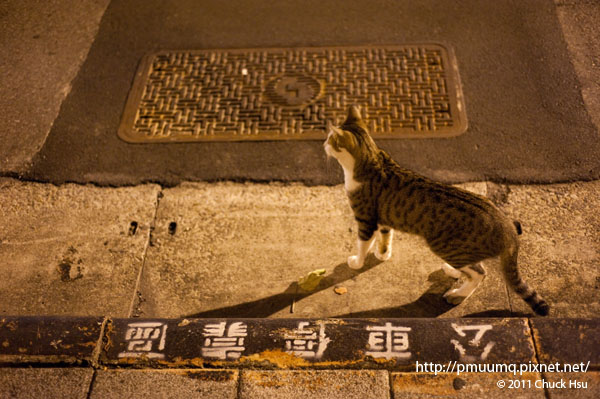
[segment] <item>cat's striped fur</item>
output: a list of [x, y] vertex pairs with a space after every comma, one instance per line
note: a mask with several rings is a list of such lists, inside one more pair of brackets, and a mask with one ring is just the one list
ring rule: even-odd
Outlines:
[[379, 238], [375, 254], [380, 260], [387, 260], [391, 255], [391, 246], [393, 230], [417, 234], [424, 237], [432, 251], [446, 262], [442, 269], [453, 278], [465, 277], [465, 281], [461, 287], [449, 291], [444, 295], [448, 302], [458, 304], [468, 297], [483, 279], [485, 271], [479, 262], [488, 258], [499, 256], [505, 278], [513, 288], [532, 308], [537, 314], [548, 315], [549, 305], [522, 280], [517, 265], [519, 224], [510, 220], [503, 214], [486, 198], [455, 187], [435, 182], [408, 170], [400, 168], [388, 154], [378, 148], [370, 136], [357, 108], [351, 107], [346, 120], [339, 128], [331, 127], [324, 145], [327, 154], [336, 158], [344, 170], [346, 190], [358, 225], [358, 255], [349, 257], [348, 262], [351, 267], [362, 267], [366, 254], [372, 249], [377, 231]]

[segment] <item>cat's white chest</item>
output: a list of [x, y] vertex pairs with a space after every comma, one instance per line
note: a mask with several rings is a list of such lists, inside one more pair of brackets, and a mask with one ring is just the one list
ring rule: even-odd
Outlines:
[[334, 151], [332, 147], [331, 147], [326, 140], [324, 147], [327, 154], [334, 157], [342, 167], [344, 174], [344, 178], [345, 188], [347, 192], [353, 191], [360, 187], [361, 183], [360, 183], [354, 178], [354, 174], [355, 160], [345, 149], [341, 149], [341, 151]]
[[357, 189], [361, 186], [361, 183], [355, 180], [354, 175], [355, 160], [348, 154], [346, 152], [345, 156], [339, 158], [345, 158], [343, 159], [338, 159], [343, 170], [344, 174], [344, 182], [345, 188], [347, 192], [351, 192]]

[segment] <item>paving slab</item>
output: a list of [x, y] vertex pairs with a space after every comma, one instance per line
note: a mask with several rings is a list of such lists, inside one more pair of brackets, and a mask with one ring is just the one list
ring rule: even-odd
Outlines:
[[36, 153], [40, 150], [58, 114], [62, 102], [71, 90], [71, 84], [86, 56], [97, 32], [100, 20], [110, 0], [52, 0], [48, 1], [30, 0], [7, 0], [0, 3], [0, 110], [0, 143], [0, 172], [17, 174], [27, 169]]
[[[509, 397], [514, 398], [545, 398], [544, 390], [535, 388], [535, 381], [541, 380], [541, 374], [525, 373], [516, 377], [509, 373], [462, 373], [458, 375], [451, 373], [440, 373], [436, 375], [427, 373], [392, 373], [392, 388], [395, 399], [411, 398], [415, 397], [424, 398], [480, 398], [484, 397], [492, 399]], [[519, 384], [524, 384], [528, 388], [508, 388], [511, 380], [519, 380]], [[503, 389], [497, 385], [499, 381], [504, 381], [506, 385]]]
[[60, 398], [79, 399], [86, 399], [94, 371], [90, 368], [0, 368], [0, 397], [5, 398], [31, 399], [48, 398], [56, 399]]
[[524, 363], [535, 362], [535, 353], [527, 319], [507, 318], [503, 319], [116, 319], [109, 321], [100, 359], [101, 364], [116, 366], [189, 367], [241, 367], [287, 369], [292, 368], [348, 369], [357, 368], [386, 368], [392, 370], [416, 370], [417, 363], [431, 362], [448, 365], [448, 370], [454, 370], [458, 363]]
[[149, 181], [173, 185], [186, 180], [242, 179], [256, 181], [289, 180], [317, 184], [341, 183], [341, 170], [329, 174], [320, 142], [286, 142], [173, 144], [138, 145], [125, 143], [117, 137], [117, 131], [137, 66], [145, 54], [161, 50], [184, 49], [188, 50], [347, 45], [374, 45], [442, 42], [454, 48], [462, 82], [469, 128], [465, 134], [453, 139], [411, 140], [383, 140], [379, 143], [405, 166], [432, 177], [452, 182], [488, 179], [517, 182], [553, 182], [571, 179], [592, 179], [600, 176], [600, 166], [597, 162], [600, 146], [596, 130], [586, 110], [552, 0], [483, 2], [476, 0], [449, 2], [430, 0], [420, 2], [380, 0], [366, 4], [360, 0], [348, 1], [343, 8], [333, 1], [312, 0], [303, 4], [287, 0], [259, 8], [250, 0], [202, 2], [186, 0], [170, 6], [156, 0], [118, 1], [110, 2], [100, 25], [99, 33], [48, 137], [27, 175], [35, 179], [56, 182], [73, 181], [106, 184], [132, 184]]
[[590, 398], [597, 398], [600, 394], [600, 372], [595, 371], [584, 373], [544, 373], [544, 379], [552, 386], [557, 387], [552, 389], [548, 389], [548, 396], [550, 399], [567, 398], [581, 399]]
[[54, 317], [30, 316], [8, 317], [0, 317], [0, 364], [6, 364], [17, 365], [26, 363], [39, 365], [44, 364], [96, 364], [99, 351], [99, 344], [103, 331], [104, 317], [67, 317], [60, 318]]
[[110, 189], [70, 184], [59, 186], [22, 182], [10, 179], [0, 179], [0, 256], [4, 260], [0, 265], [0, 273], [3, 277], [0, 283], [0, 315], [101, 315], [128, 316], [136, 287], [155, 212], [159, 187], [154, 185]]
[[540, 363], [555, 363], [585, 366], [590, 369], [600, 369], [600, 350], [598, 350], [600, 342], [600, 320], [596, 318], [592, 319], [551, 319], [531, 319], [531, 326], [538, 356]]
[[[299, 185], [223, 183], [219, 184], [188, 183], [164, 191], [157, 213], [157, 219], [140, 284], [141, 298], [135, 313], [147, 317], [433, 317], [447, 313], [449, 318], [492, 309], [509, 310], [505, 286], [498, 273], [490, 273], [478, 291], [464, 304], [454, 309], [441, 296], [455, 282], [440, 271], [443, 261], [432, 254], [423, 241], [415, 236], [396, 234], [394, 241], [395, 248], [391, 260], [381, 263], [371, 255], [362, 269], [354, 270], [348, 267], [346, 260], [356, 246], [356, 227], [343, 187], [307, 187]], [[308, 292], [299, 288], [296, 281], [316, 269], [326, 269], [326, 275], [314, 291]], [[477, 191], [485, 190], [485, 185], [473, 184], [465, 186]], [[335, 288], [346, 287], [347, 293], [340, 295], [335, 293]]]
[[318, 399], [326, 399], [337, 397], [364, 399], [390, 399], [389, 380], [387, 372], [369, 370], [357, 371], [265, 371], [248, 370], [242, 372], [239, 399], [252, 398], [287, 399], [303, 397], [308, 397]]
[[[506, 199], [501, 208], [521, 223], [523, 231], [520, 239], [519, 264], [524, 276], [525, 281], [549, 302], [551, 309], [550, 315], [554, 317], [596, 317], [600, 312], [600, 273], [598, 267], [600, 260], [600, 217], [597, 212], [600, 181], [567, 184], [518, 186], [509, 186]], [[516, 312], [528, 311], [528, 306], [511, 291], [511, 309]]]
[[116, 398], [159, 398], [163, 399], [174, 398], [194, 398], [229, 399], [237, 398], [238, 370], [195, 370], [181, 369], [179, 370], [98, 370], [89, 397], [93, 399]]

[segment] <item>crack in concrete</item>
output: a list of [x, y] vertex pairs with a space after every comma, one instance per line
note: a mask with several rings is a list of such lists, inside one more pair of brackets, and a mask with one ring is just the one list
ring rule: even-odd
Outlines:
[[133, 291], [132, 298], [128, 313], [128, 317], [139, 317], [141, 313], [140, 305], [143, 301], [142, 294], [140, 290], [141, 281], [146, 262], [148, 249], [152, 244], [152, 237], [155, 227], [161, 198], [163, 197], [163, 188], [162, 185], [160, 189], [157, 193], [153, 218], [150, 224], [148, 236], [143, 251], [140, 269], [137, 277], [135, 286]]
[[90, 363], [93, 368], [96, 369], [100, 368], [100, 354], [102, 350], [102, 346], [104, 338], [106, 331], [107, 324], [109, 320], [108, 317], [104, 317], [100, 329], [99, 337], [97, 341], [96, 346], [92, 354]]
[[[538, 348], [536, 344], [536, 340], [532, 323], [531, 318], [527, 318], [527, 321], [531, 340], [533, 347], [535, 359], [538, 364], [540, 364], [540, 360], [538, 350]], [[550, 399], [551, 397], [548, 389], [545, 385], [544, 388], [544, 395], [546, 399]], [[540, 372], [540, 374], [545, 381], [547, 379], [545, 373]]]
[[92, 392], [94, 383], [95, 383], [96, 378], [97, 374], [97, 370], [94, 369], [92, 375], [86, 397], [86, 399], [91, 399]]

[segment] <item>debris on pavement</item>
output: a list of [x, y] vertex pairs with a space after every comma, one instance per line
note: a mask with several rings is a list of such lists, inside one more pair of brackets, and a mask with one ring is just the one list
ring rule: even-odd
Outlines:
[[318, 285], [325, 275], [326, 269], [316, 269], [305, 276], [299, 279], [298, 286], [302, 289], [306, 291], [311, 291], [315, 290]]

